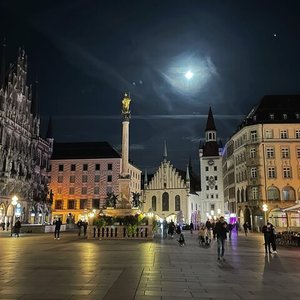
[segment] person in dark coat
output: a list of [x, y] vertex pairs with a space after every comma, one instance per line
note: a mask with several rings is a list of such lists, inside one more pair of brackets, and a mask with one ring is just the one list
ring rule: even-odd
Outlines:
[[84, 237], [86, 237], [87, 231], [88, 223], [89, 222], [86, 221], [82, 222], [83, 229]]
[[248, 222], [245, 222], [243, 225], [244, 230], [245, 234], [246, 237], [248, 234], [249, 227]]
[[168, 235], [169, 233], [172, 239], [174, 234], [175, 229], [175, 225], [173, 221], [172, 220], [169, 224], [168, 231]]
[[272, 251], [274, 251], [271, 253], [277, 253], [276, 242], [276, 236], [275, 227], [269, 222], [267, 222], [267, 226], [270, 231], [270, 243], [272, 247]]
[[185, 241], [183, 233], [180, 233], [179, 239], [178, 240], [178, 244], [179, 242], [180, 246], [184, 246], [185, 245]]
[[190, 226], [190, 231], [192, 235], [194, 228], [194, 227], [193, 223], [191, 221]]
[[218, 260], [224, 259], [225, 249], [224, 247], [225, 241], [227, 238], [227, 231], [228, 233], [227, 224], [223, 216], [221, 216], [219, 221], [216, 224], [215, 229], [217, 237], [217, 241], [218, 247], [217, 245]]
[[21, 223], [19, 219], [17, 219], [16, 224], [15, 222], [14, 229], [15, 237], [19, 237], [20, 230], [21, 226]]
[[229, 238], [230, 240], [232, 235], [232, 229], [233, 231], [234, 225], [230, 223], [228, 224]]
[[62, 225], [61, 218], [57, 218], [59, 219], [55, 222], [55, 224], [54, 239], [58, 239], [59, 241], [60, 237], [60, 233], [61, 225]]

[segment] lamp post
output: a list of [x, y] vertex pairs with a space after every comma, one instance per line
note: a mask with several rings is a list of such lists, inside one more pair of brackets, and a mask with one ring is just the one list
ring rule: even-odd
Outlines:
[[262, 209], [263, 207], [264, 215], [265, 223], [267, 223], [267, 214], [268, 208], [267, 204], [263, 204]]
[[13, 205], [13, 214], [11, 222], [11, 237], [13, 233], [13, 228], [15, 221], [14, 223], [15, 219], [14, 221], [15, 215], [15, 206], [16, 206], [18, 202], [18, 198], [15, 194], [12, 198], [11, 204]]

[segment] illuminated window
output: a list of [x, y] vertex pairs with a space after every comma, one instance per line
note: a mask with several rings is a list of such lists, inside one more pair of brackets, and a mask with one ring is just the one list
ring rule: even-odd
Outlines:
[[267, 193], [268, 200], [280, 200], [280, 196], [279, 189], [274, 186], [272, 186], [268, 188]]
[[180, 197], [181, 196], [177, 195], [175, 197], [175, 211], [180, 211]]
[[250, 134], [250, 138], [252, 142], [258, 141], [257, 140], [257, 131], [255, 130], [256, 131], [251, 131]]
[[273, 130], [265, 130], [265, 138], [269, 139], [273, 138]]
[[295, 137], [298, 139], [300, 139], [300, 130], [296, 130], [295, 133]]
[[168, 211], [169, 209], [169, 194], [166, 192], [164, 192], [162, 196], [162, 211]]
[[283, 119], [286, 120], [287, 120], [287, 114], [283, 114]]
[[256, 149], [255, 148], [251, 148], [250, 151], [250, 158], [255, 158], [256, 156]]
[[275, 171], [275, 167], [268, 167], [268, 178], [275, 178], [276, 176]]
[[255, 168], [251, 168], [251, 178], [257, 178], [257, 169]]
[[253, 200], [257, 200], [258, 198], [258, 187], [252, 187], [251, 191], [252, 193], [252, 198]]
[[156, 211], [156, 196], [152, 196], [152, 207], [153, 211]]
[[286, 130], [282, 130], [281, 129], [280, 134], [281, 139], [288, 139], [288, 131]]
[[68, 209], [76, 209], [76, 203], [74, 199], [70, 199], [69, 201], [68, 199]]
[[273, 120], [274, 120], [274, 114], [270, 114], [270, 119]]
[[284, 167], [283, 170], [283, 178], [291, 178], [291, 171], [290, 167]]
[[87, 209], [88, 207], [88, 199], [80, 199], [80, 209]]
[[266, 154], [267, 158], [270, 158], [268, 159], [273, 158], [274, 158], [275, 154], [274, 156], [274, 148], [269, 147], [267, 148], [266, 149]]
[[295, 201], [296, 199], [295, 195], [295, 191], [292, 187], [288, 186], [285, 186], [282, 191], [283, 193], [283, 200], [291, 200]]
[[55, 203], [55, 209], [63, 209], [63, 200], [56, 200]]
[[282, 148], [281, 150], [282, 158], [289, 158], [289, 148]]

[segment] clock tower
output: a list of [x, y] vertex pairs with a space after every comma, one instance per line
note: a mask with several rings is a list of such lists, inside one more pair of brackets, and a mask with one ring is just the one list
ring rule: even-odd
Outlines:
[[212, 111], [210, 106], [205, 130], [205, 140], [204, 144], [200, 144], [199, 149], [200, 170], [201, 182], [201, 197], [202, 201], [201, 214], [201, 222], [205, 222], [208, 218], [215, 219], [224, 214], [224, 203], [223, 186], [222, 163], [222, 144], [217, 142], [217, 132]]

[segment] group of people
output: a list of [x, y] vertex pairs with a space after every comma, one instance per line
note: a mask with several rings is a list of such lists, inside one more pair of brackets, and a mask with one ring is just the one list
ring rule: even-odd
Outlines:
[[78, 236], [81, 236], [82, 229], [83, 227], [83, 234], [85, 238], [87, 233], [88, 222], [86, 221], [82, 221], [80, 218], [78, 222], [77, 221], [78, 232]]

